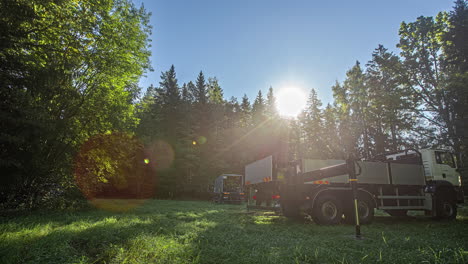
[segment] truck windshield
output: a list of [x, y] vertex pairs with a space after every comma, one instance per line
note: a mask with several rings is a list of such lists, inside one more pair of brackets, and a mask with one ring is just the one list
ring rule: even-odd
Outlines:
[[443, 164], [448, 165], [453, 168], [455, 168], [455, 164], [453, 156], [451, 153], [447, 152], [436, 151], [436, 160], [437, 164]]
[[241, 191], [242, 183], [242, 178], [238, 176], [228, 176], [224, 181], [223, 191], [228, 192], [239, 192]]

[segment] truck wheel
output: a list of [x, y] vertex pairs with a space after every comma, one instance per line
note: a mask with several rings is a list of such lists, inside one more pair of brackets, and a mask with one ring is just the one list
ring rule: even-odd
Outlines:
[[329, 195], [324, 195], [318, 197], [312, 209], [312, 217], [314, 221], [318, 224], [325, 225], [335, 225], [340, 223], [342, 219], [343, 212], [343, 208], [342, 203], [338, 199], [333, 196]]
[[385, 210], [385, 212], [387, 212], [390, 216], [397, 217], [406, 217], [407, 215], [408, 210], [405, 210], [402, 209], [398, 210]]
[[298, 219], [300, 216], [300, 210], [298, 205], [297, 207], [297, 203], [293, 202], [283, 202], [282, 201], [281, 206], [282, 213], [285, 217], [290, 218]]
[[439, 219], [452, 220], [456, 218], [457, 214], [457, 207], [455, 202], [449, 199], [443, 198], [444, 197], [440, 198], [436, 201], [436, 218]]
[[[359, 219], [360, 224], [369, 224], [373, 221], [374, 217], [374, 208], [369, 200], [365, 199], [359, 200], [358, 198], [358, 209]], [[350, 208], [345, 211], [345, 222], [349, 224], [354, 224], [355, 222], [354, 203]]]

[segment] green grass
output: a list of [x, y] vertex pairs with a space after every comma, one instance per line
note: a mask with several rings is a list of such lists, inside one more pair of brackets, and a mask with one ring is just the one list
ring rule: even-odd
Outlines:
[[0, 263], [7, 263], [468, 263], [468, 209], [463, 209], [455, 222], [439, 222], [423, 217], [413, 217], [405, 219], [398, 219], [385, 216], [377, 216], [373, 224], [362, 227], [363, 240], [354, 240], [354, 226], [320, 226], [308, 221], [293, 221], [269, 212], [247, 213], [242, 205], [218, 205], [207, 202], [150, 200], [145, 202], [132, 200], [109, 201], [101, 200], [96, 203], [101, 209], [76, 212], [51, 212], [33, 213], [29, 215], [6, 216], [0, 217]]

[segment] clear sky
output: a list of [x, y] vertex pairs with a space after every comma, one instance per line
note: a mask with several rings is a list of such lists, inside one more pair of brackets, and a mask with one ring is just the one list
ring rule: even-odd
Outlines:
[[147, 11], [152, 12], [151, 21], [153, 28], [151, 62], [155, 72], [149, 72], [139, 83], [144, 89], [152, 83], [158, 86], [161, 71], [166, 71], [174, 63], [180, 84], [195, 79], [201, 69], [207, 77], [216, 76], [224, 90], [224, 95], [228, 100], [232, 95], [240, 99], [245, 92], [252, 101], [260, 88], [264, 93], [271, 86], [276, 90], [289, 86], [294, 86], [308, 91], [312, 88], [316, 89], [321, 100], [325, 102], [332, 102], [331, 86], [337, 81], [343, 81], [347, 70], [358, 60], [364, 65], [371, 57], [372, 51], [381, 43], [392, 51], [399, 52], [395, 46], [398, 42], [398, 29], [402, 21], [412, 22], [419, 16], [434, 16], [440, 11], [450, 11], [453, 5], [453, 0], [395, 0], [389, 1], [369, 0], [365, 1], [353, 0], [344, 1], [236, 0], [155, 0], [134, 0], [138, 5], [143, 2]]

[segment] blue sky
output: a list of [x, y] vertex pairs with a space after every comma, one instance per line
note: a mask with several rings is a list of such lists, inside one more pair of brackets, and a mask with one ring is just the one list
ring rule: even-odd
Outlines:
[[252, 101], [260, 88], [264, 93], [271, 85], [275, 90], [292, 86], [308, 91], [312, 88], [316, 89], [321, 100], [325, 102], [332, 102], [331, 86], [337, 81], [343, 81], [347, 70], [358, 60], [364, 65], [370, 58], [372, 51], [381, 43], [392, 51], [399, 52], [395, 46], [398, 42], [398, 29], [402, 21], [411, 22], [419, 16], [434, 16], [440, 11], [450, 11], [454, 1], [448, 0], [338, 1], [305, 1], [207, 0], [179, 0], [155, 1], [135, 0], [137, 4], [144, 3], [146, 10], [152, 13], [151, 22], [153, 27], [151, 60], [154, 70], [141, 79], [140, 84], [144, 89], [152, 83], [158, 86], [161, 71], [166, 71], [174, 63], [180, 84], [196, 79], [200, 69], [208, 76], [216, 76], [224, 90], [225, 98], [236, 97], [240, 99], [245, 92]]

